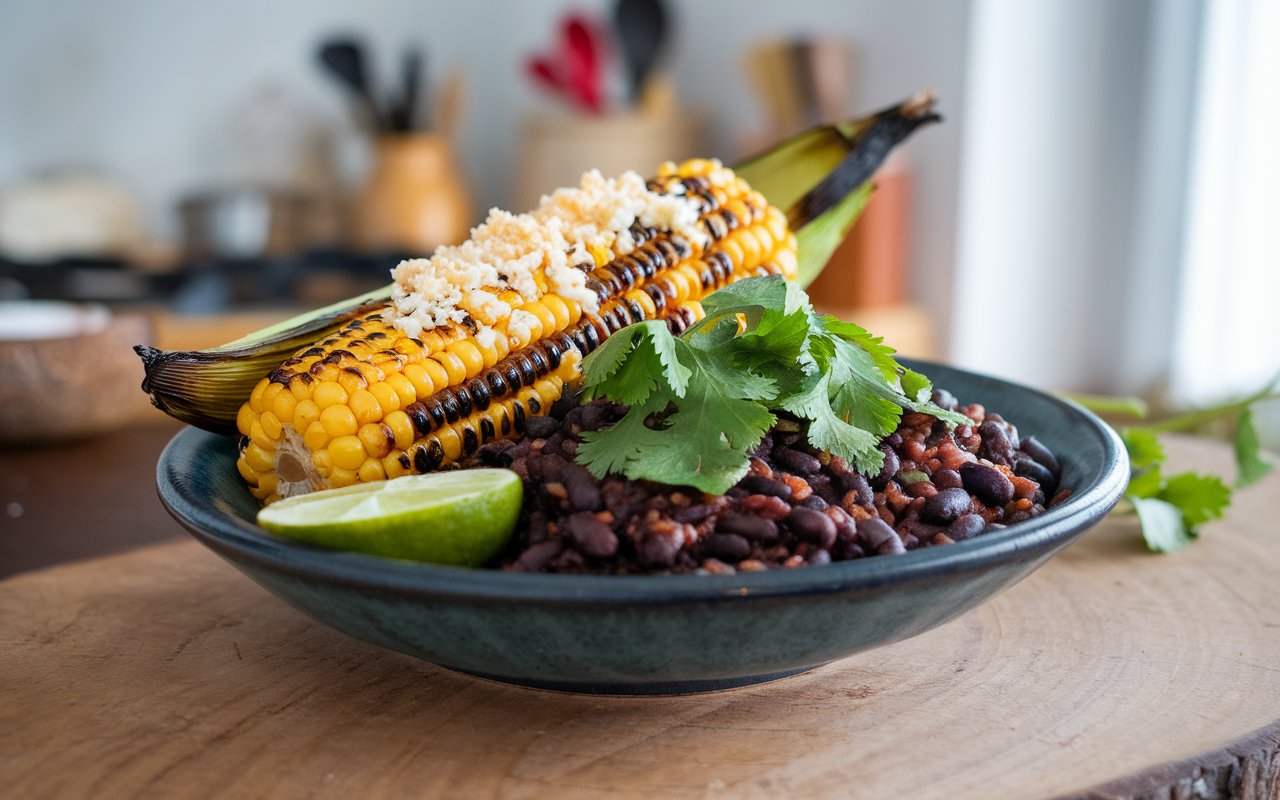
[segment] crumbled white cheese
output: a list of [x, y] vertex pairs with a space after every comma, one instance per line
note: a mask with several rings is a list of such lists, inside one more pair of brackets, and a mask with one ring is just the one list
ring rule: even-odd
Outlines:
[[[635, 223], [680, 235], [695, 245], [705, 245], [705, 233], [698, 224], [697, 201], [677, 194], [652, 193], [638, 174], [630, 171], [615, 179], [607, 179], [594, 169], [583, 176], [579, 187], [562, 188], [543, 198], [535, 211], [519, 215], [492, 208], [486, 221], [472, 230], [470, 239], [460, 245], [439, 247], [429, 259], [405, 260], [393, 269], [392, 322], [409, 337], [472, 317], [482, 333], [505, 318], [510, 336], [527, 339], [533, 317], [499, 298], [498, 294], [509, 289], [519, 295], [519, 303], [534, 301], [546, 290], [576, 302], [588, 311], [597, 311], [598, 297], [586, 287], [586, 274], [578, 265], [594, 265], [589, 248], [600, 248], [623, 256], [637, 247], [629, 229]], [[716, 164], [713, 180], [718, 172], [732, 173]]]

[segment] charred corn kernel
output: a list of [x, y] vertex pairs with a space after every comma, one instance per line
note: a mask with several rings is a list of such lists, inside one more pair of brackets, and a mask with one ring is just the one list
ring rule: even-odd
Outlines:
[[448, 345], [446, 351], [456, 357], [463, 365], [465, 372], [465, 377], [469, 378], [478, 375], [484, 368], [484, 358], [479, 348], [472, 341], [463, 340]]
[[[577, 254], [566, 267], [586, 271], [585, 295], [564, 296], [548, 291], [550, 267], [526, 272], [537, 292], [525, 297], [509, 286], [487, 288], [500, 302], [469, 310], [473, 318], [428, 329], [411, 338], [381, 309], [374, 309], [339, 332], [295, 354], [255, 387], [236, 418], [245, 446], [236, 464], [255, 497], [268, 501], [309, 491], [441, 468], [497, 438], [523, 435], [525, 418], [548, 413], [568, 382], [579, 379], [581, 358], [623, 326], [642, 319], [665, 319], [677, 331], [703, 316], [700, 299], [721, 286], [744, 276], [772, 272], [795, 274], [795, 241], [784, 215], [717, 161], [696, 160], [663, 167], [652, 188], [689, 196], [702, 215], [697, 233], [671, 234], [633, 225], [627, 251], [613, 252], [598, 243], [586, 243], [591, 263]], [[597, 302], [584, 309], [586, 296], [594, 296]]]
[[321, 410], [315, 402], [309, 399], [306, 399], [299, 402], [295, 408], [294, 416], [290, 426], [295, 430], [301, 430], [305, 431], [311, 424], [319, 419]]
[[411, 467], [405, 465], [401, 460], [402, 453], [393, 453], [383, 458], [381, 463], [385, 474], [388, 478], [394, 478], [413, 473]]
[[387, 475], [380, 460], [370, 459], [364, 462], [359, 468], [357, 472], [358, 478], [360, 482], [373, 482], [386, 479]]
[[349, 408], [358, 424], [362, 425], [379, 420], [383, 417], [382, 408], [372, 392], [366, 389], [359, 389], [351, 393], [349, 401]]
[[365, 424], [361, 427], [357, 435], [366, 452], [375, 458], [382, 458], [390, 453], [395, 444], [395, 437], [389, 426], [382, 422]]
[[349, 396], [346, 390], [336, 382], [330, 381], [321, 381], [315, 388], [312, 399], [321, 410], [332, 406], [345, 404]]
[[335, 437], [328, 448], [335, 467], [356, 471], [365, 461], [367, 454], [358, 436], [352, 435]]
[[657, 311], [652, 298], [644, 290], [632, 290], [625, 295], [627, 299], [639, 305], [644, 312], [644, 319], [653, 319], [657, 317]]
[[466, 365], [457, 355], [447, 351], [443, 351], [433, 355], [430, 360], [437, 362], [445, 371], [447, 376], [446, 386], [451, 386], [461, 383], [467, 376]]
[[359, 427], [356, 416], [350, 408], [344, 405], [333, 405], [322, 410], [319, 421], [331, 439], [346, 435], [354, 435]]
[[396, 411], [387, 415], [384, 422], [393, 434], [395, 442], [394, 447], [398, 450], [404, 451], [412, 444], [416, 437], [413, 423], [404, 411]]
[[381, 411], [380, 417], [402, 407], [400, 399], [400, 390], [405, 389], [410, 392], [411, 402], [413, 397], [413, 388], [410, 382], [401, 375], [394, 374], [388, 376], [384, 382], [376, 383], [370, 386], [369, 390]]

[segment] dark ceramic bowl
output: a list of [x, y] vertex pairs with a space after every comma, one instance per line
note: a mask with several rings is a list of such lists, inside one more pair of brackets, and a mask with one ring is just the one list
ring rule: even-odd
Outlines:
[[200, 541], [272, 593], [316, 619], [353, 636], [454, 669], [510, 683], [572, 691], [627, 694], [695, 692], [739, 686], [799, 672], [874, 647], [915, 636], [960, 615], [1016, 583], [1100, 521], [1121, 495], [1128, 477], [1128, 461], [1118, 436], [1095, 416], [1077, 406], [1032, 389], [938, 365], [913, 365], [966, 402], [981, 402], [1047, 444], [1062, 462], [1062, 485], [1074, 489], [1070, 500], [1031, 520], [956, 544], [817, 567], [725, 576], [585, 576], [522, 574], [432, 566], [315, 548], [272, 536], [254, 524], [257, 506], [237, 474], [232, 440], [190, 428], [176, 435], [157, 465], [159, 495], [170, 512]]

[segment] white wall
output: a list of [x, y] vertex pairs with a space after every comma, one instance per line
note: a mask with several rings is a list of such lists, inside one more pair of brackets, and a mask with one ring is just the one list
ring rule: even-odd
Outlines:
[[[314, 63], [313, 47], [324, 34], [349, 28], [363, 34], [379, 54], [382, 74], [390, 75], [399, 47], [414, 39], [425, 42], [436, 75], [455, 65], [466, 69], [471, 89], [463, 134], [465, 167], [479, 211], [509, 199], [519, 115], [542, 102], [522, 77], [522, 59], [549, 44], [558, 14], [569, 7], [603, 11], [612, 5], [604, 0], [441, 1], [367, 0], [358, 4], [333, 0], [220, 0], [214, 3], [191, 0], [0, 0], [0, 187], [38, 169], [74, 165], [96, 168], [123, 181], [142, 197], [154, 230], [173, 234], [172, 203], [184, 193], [251, 173], [287, 178], [293, 170], [289, 153], [309, 129], [322, 131], [338, 142], [339, 164], [350, 181], [362, 165], [359, 138], [352, 135], [344, 104]], [[744, 47], [761, 37], [818, 32], [851, 40], [857, 47], [857, 75], [850, 110], [872, 110], [928, 85], [938, 91], [947, 124], [922, 131], [908, 147], [918, 175], [914, 262], [917, 291], [939, 315], [949, 310], [958, 157], [964, 110], [968, 2], [813, 0], [771, 1], [685, 0], [672, 3], [680, 25], [672, 66], [684, 100], [714, 120], [712, 152], [731, 159], [761, 117], [741, 66]]]

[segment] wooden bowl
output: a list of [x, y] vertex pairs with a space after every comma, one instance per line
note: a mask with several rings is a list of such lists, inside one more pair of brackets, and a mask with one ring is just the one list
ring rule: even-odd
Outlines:
[[[134, 315], [112, 316], [103, 309], [62, 303], [24, 302], [0, 304], [0, 315], [9, 318], [0, 331], [0, 443], [25, 445], [61, 442], [111, 431], [138, 417], [146, 405], [140, 388], [144, 371], [131, 346], [151, 341], [150, 323], [143, 317]], [[32, 332], [35, 338], [13, 338], [19, 313], [25, 329]]]

